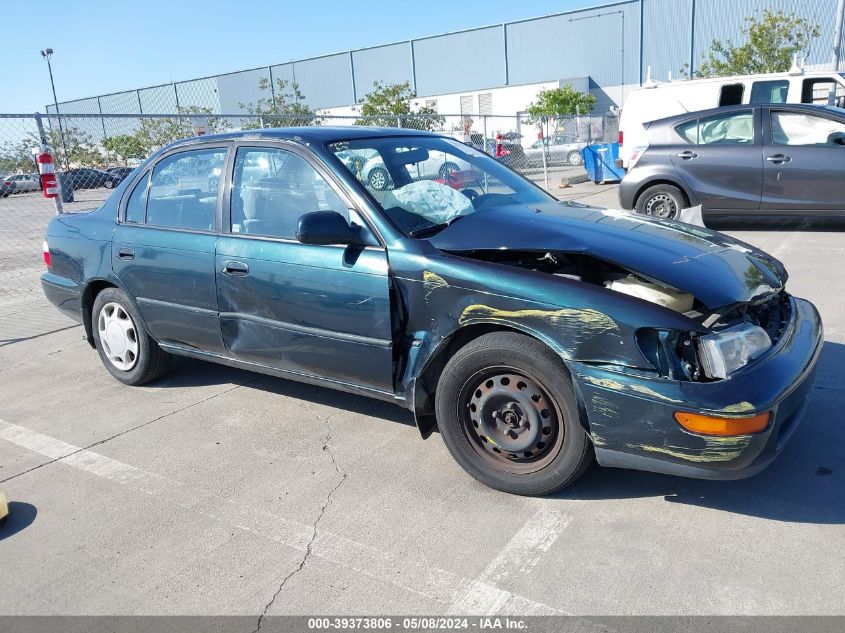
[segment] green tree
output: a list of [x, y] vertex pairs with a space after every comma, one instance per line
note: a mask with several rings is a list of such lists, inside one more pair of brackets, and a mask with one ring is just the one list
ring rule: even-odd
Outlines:
[[362, 117], [355, 121], [355, 125], [373, 125], [387, 127], [400, 127], [411, 127], [415, 129], [430, 131], [441, 131], [445, 121], [444, 117], [438, 115], [434, 108], [422, 107], [412, 113], [411, 108], [411, 102], [416, 96], [412, 90], [409, 82], [393, 84], [387, 84], [376, 81], [373, 85], [373, 90], [360, 100]]
[[544, 90], [540, 91], [536, 102], [532, 102], [527, 109], [530, 120], [535, 123], [540, 122], [543, 117], [551, 117], [564, 115], [587, 114], [591, 111], [596, 101], [596, 96], [575, 90], [570, 84], [562, 87]]
[[211, 116], [211, 109], [194, 106], [189, 107], [179, 107], [178, 112], [181, 116], [158, 118], [141, 118], [139, 129], [135, 134], [137, 142], [143, 150], [142, 155], [146, 156], [158, 149], [174, 141], [196, 135], [195, 124], [198, 117], [206, 118], [207, 124], [206, 134], [219, 133], [225, 131], [230, 127], [225, 118]]
[[[694, 73], [696, 77], [708, 77], [783, 72], [790, 70], [794, 54], [801, 54], [806, 57], [809, 53], [814, 40], [820, 36], [819, 25], [793, 13], [788, 14], [780, 10], [765, 9], [762, 13], [745, 18], [745, 25], [742, 29], [744, 43], [737, 45], [730, 41], [714, 40], [699, 67]], [[681, 72], [688, 75], [688, 64]]]
[[[97, 144], [93, 140], [89, 134], [74, 126], [69, 125], [64, 119], [61, 132], [55, 122], [52, 127], [46, 130], [47, 142], [53, 153], [56, 169], [63, 168], [69, 163], [71, 167], [82, 166], [93, 166], [101, 164], [104, 160], [104, 156]], [[34, 147], [40, 144], [40, 140], [34, 133], [28, 137]]]
[[137, 134], [124, 134], [103, 138], [102, 145], [105, 150], [118, 156], [125, 164], [131, 159], [142, 159], [146, 157], [147, 153], [146, 149]]
[[10, 173], [33, 172], [37, 170], [33, 159], [32, 150], [38, 143], [34, 143], [32, 139], [28, 137], [15, 142], [8, 142], [0, 150], [0, 177]]
[[[265, 126], [304, 126], [314, 124], [316, 115], [314, 110], [307, 105], [305, 97], [300, 90], [298, 84], [281, 79], [276, 79], [274, 88], [271, 92], [271, 85], [268, 78], [260, 78], [258, 86], [262, 93], [270, 92], [270, 95], [260, 97], [256, 102], [244, 103], [238, 103], [239, 107], [254, 115], [262, 115]], [[241, 123], [242, 129], [253, 129], [261, 127], [261, 121], [253, 119], [244, 119]]]

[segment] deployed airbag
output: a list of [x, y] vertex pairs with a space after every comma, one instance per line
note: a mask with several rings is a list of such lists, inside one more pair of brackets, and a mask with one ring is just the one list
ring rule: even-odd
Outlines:
[[458, 216], [465, 215], [473, 212], [474, 208], [470, 199], [458, 191], [444, 184], [426, 180], [421, 180], [409, 184], [387, 193], [382, 202], [383, 208], [399, 207], [410, 212], [421, 216], [435, 224], [443, 224]]

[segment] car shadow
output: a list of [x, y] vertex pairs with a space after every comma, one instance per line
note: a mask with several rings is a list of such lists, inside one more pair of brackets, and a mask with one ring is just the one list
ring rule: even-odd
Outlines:
[[11, 501], [7, 503], [9, 512], [5, 519], [0, 520], [0, 541], [7, 539], [30, 526], [34, 522], [37, 515], [37, 508], [33, 505], [23, 502]]
[[823, 232], [840, 231], [845, 230], [845, 218], [805, 218], [798, 216], [781, 218], [763, 217], [704, 218], [704, 222], [708, 228], [720, 231], [790, 231]]
[[159, 388], [186, 388], [213, 385], [233, 384], [247, 385], [251, 388], [278, 395], [345, 410], [371, 417], [378, 418], [411, 426], [416, 426], [412, 413], [394, 404], [325, 387], [311, 385], [293, 380], [275, 377], [185, 357], [176, 357], [168, 374], [150, 385]]
[[826, 341], [818, 366], [809, 405], [802, 422], [781, 454], [768, 468], [751, 478], [734, 481], [718, 481], [698, 480], [651, 473], [594, 466], [573, 486], [553, 496], [562, 499], [597, 500], [602, 499], [626, 499], [661, 496], [668, 502], [697, 506], [785, 522], [832, 524], [845, 524], [845, 386], [845, 345]]
[[[560, 499], [588, 500], [629, 499], [663, 496], [666, 501], [709, 508], [786, 522], [834, 524], [845, 523], [845, 407], [845, 345], [826, 341], [818, 366], [808, 408], [802, 422], [781, 454], [769, 467], [754, 477], [735, 481], [707, 481], [636, 471], [592, 466], [577, 483], [552, 497]], [[215, 384], [241, 384], [273, 394], [306, 401], [404, 425], [415, 426], [412, 413], [393, 404], [335, 390], [186, 358], [176, 358], [171, 373], [152, 384], [157, 387], [184, 388]]]

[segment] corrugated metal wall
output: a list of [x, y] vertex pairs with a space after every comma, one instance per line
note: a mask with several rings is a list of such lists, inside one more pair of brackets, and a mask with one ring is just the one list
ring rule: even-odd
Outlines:
[[505, 51], [503, 27], [498, 26], [415, 40], [413, 42], [417, 94], [421, 96], [472, 90], [505, 85]]
[[[769, 7], [804, 16], [821, 25], [822, 33], [806, 63], [826, 63], [830, 56], [835, 0], [628, 0], [549, 16], [291, 62], [278, 65], [189, 81], [139, 90], [142, 112], [159, 113], [176, 111], [176, 106], [210, 108], [213, 112], [236, 113], [243, 111], [238, 104], [253, 102], [265, 95], [258, 90], [258, 78], [269, 77], [297, 82], [309, 105], [317, 109], [351, 105], [361, 100], [377, 80], [388, 83], [412, 82], [419, 97], [588, 76], [603, 108], [624, 96], [623, 86], [634, 87], [646, 78], [646, 69], [651, 65], [653, 78], [665, 80], [670, 72], [676, 78], [686, 63], [696, 67], [713, 39], [733, 39], [739, 35], [745, 18]], [[138, 111], [138, 93], [134, 91], [100, 97], [104, 113]], [[82, 100], [60, 104], [61, 111], [89, 106]]]
[[413, 81], [413, 73], [411, 57], [411, 46], [409, 42], [403, 42], [379, 47], [359, 50], [352, 53], [357, 101], [359, 101], [368, 93], [372, 91], [374, 82], [393, 84]]

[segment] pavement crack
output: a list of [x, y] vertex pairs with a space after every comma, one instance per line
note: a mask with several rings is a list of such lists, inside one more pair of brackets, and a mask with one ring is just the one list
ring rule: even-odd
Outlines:
[[253, 384], [263, 377], [260, 376], [250, 381], [235, 385], [223, 391], [216, 393], [197, 401], [176, 409], [140, 424], [78, 449], [60, 457], [52, 459], [4, 479], [0, 480], [0, 484], [16, 479], [31, 472], [52, 464], [63, 460], [71, 456], [90, 449], [147, 426], [166, 418], [194, 407], [231, 392], [239, 388]]
[[342, 412], [337, 412], [322, 419], [327, 431], [321, 449], [328, 454], [334, 468], [341, 477], [329, 491], [321, 508], [312, 526], [312, 532], [303, 557], [292, 571], [283, 578], [279, 586], [259, 616], [255, 628], [251, 633], [258, 633], [269, 610], [273, 605], [288, 581], [303, 569], [312, 553], [313, 545], [317, 537], [319, 524], [332, 500], [335, 493], [347, 479], [347, 473], [340, 470], [330, 445], [333, 431], [330, 422], [332, 418]]

